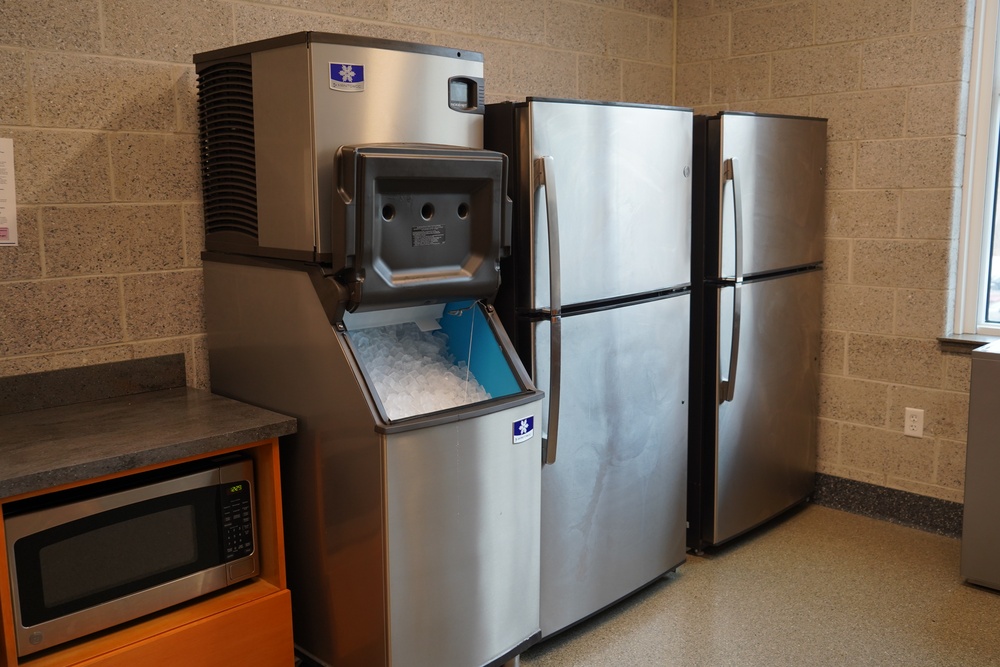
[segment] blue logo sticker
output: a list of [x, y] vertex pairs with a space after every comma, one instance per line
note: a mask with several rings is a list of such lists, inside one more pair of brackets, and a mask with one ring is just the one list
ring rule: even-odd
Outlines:
[[534, 434], [534, 416], [528, 416], [513, 423], [513, 444], [518, 444], [531, 439]]
[[334, 63], [330, 62], [330, 89], [346, 92], [360, 92], [364, 90], [365, 86], [365, 77], [364, 66], [359, 64], [341, 63]]

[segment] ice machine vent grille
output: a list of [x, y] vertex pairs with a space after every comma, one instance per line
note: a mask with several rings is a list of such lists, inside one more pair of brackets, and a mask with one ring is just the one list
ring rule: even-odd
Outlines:
[[224, 62], [207, 66], [199, 72], [199, 111], [201, 160], [206, 236], [235, 234], [252, 238], [255, 246], [258, 235], [257, 214], [257, 199], [251, 64], [238, 62]]

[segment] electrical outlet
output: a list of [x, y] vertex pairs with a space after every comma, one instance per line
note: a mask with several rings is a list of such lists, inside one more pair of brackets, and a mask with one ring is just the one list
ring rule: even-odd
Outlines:
[[923, 432], [924, 410], [921, 409], [905, 407], [904, 430], [904, 435], [912, 437], [923, 437]]

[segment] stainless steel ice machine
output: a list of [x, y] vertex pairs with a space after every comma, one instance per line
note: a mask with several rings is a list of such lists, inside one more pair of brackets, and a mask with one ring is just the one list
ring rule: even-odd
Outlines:
[[197, 55], [206, 218], [205, 291], [212, 390], [298, 417], [298, 434], [281, 448], [288, 580], [292, 594], [296, 645], [302, 653], [326, 665], [496, 665], [516, 655], [538, 637], [540, 438], [535, 431], [540, 397], [513, 351], [490, 303], [499, 285], [499, 260], [509, 243], [505, 156], [482, 148], [482, 55], [422, 45], [327, 34], [305, 33]]

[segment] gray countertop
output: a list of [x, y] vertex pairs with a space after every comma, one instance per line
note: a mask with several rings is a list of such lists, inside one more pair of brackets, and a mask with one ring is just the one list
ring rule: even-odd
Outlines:
[[0, 499], [60, 485], [215, 451], [237, 445], [295, 433], [296, 419], [204, 391], [187, 388], [174, 388], [0, 416]]

